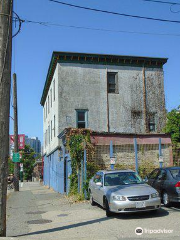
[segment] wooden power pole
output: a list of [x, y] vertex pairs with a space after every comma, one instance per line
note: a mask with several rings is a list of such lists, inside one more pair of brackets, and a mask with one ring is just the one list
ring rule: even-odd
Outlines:
[[9, 150], [9, 122], [10, 100], [11, 74], [11, 66], [12, 44], [12, 14], [13, 0], [0, 0], [0, 237], [6, 237], [6, 209], [7, 187], [8, 162]]
[[[17, 80], [15, 72], [13, 75], [13, 100], [14, 116], [14, 153], [18, 153], [19, 152], [18, 141], [18, 119], [17, 102]], [[19, 164], [20, 163], [16, 162], [14, 164], [14, 191], [19, 191]]]

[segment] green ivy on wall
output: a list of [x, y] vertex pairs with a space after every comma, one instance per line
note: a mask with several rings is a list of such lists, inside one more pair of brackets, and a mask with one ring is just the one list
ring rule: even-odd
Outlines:
[[81, 168], [81, 162], [84, 158], [84, 150], [86, 147], [87, 157], [87, 180], [84, 184], [84, 191], [86, 188], [86, 192], [88, 190], [88, 186], [89, 180], [93, 175], [97, 169], [93, 162], [91, 162], [93, 154], [94, 154], [94, 147], [92, 143], [91, 144], [91, 140], [90, 136], [91, 132], [89, 129], [70, 129], [70, 130], [67, 135], [67, 146], [70, 153], [72, 173], [70, 177], [70, 190], [69, 194], [72, 195], [77, 195], [78, 193], [78, 172], [80, 172]]

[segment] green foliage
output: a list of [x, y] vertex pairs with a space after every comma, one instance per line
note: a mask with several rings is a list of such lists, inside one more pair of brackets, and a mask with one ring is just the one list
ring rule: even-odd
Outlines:
[[[165, 127], [164, 130], [166, 133], [170, 133], [171, 135], [172, 142], [173, 144], [172, 148], [173, 152], [173, 157], [174, 165], [178, 165], [178, 159], [180, 159], [180, 111], [175, 109], [172, 110], [172, 111], [167, 114], [167, 122]], [[179, 109], [180, 105], [178, 108]]]
[[83, 148], [83, 144], [84, 136], [81, 134], [76, 134], [78, 135], [74, 135], [70, 136], [68, 144], [69, 151], [70, 149], [71, 163], [72, 173], [70, 177], [70, 194], [77, 194], [78, 192], [78, 172], [80, 168], [81, 161], [83, 158], [83, 152], [84, 152]]
[[[138, 172], [142, 179], [144, 179], [150, 172], [156, 168], [156, 166], [150, 161], [143, 161], [139, 163], [139, 165]], [[130, 169], [134, 171], [135, 171], [135, 165], [131, 164], [133, 165], [121, 164], [115, 164], [115, 169], [120, 170], [125, 170]]]
[[138, 170], [138, 172], [142, 179], [143, 179], [153, 171], [156, 167], [152, 161], [143, 161], [141, 162], [140, 162]]
[[30, 180], [32, 179], [32, 175], [34, 166], [33, 166], [35, 162], [35, 156], [34, 158], [35, 153], [33, 149], [29, 148], [31, 147], [27, 145], [25, 145], [25, 147], [21, 152], [22, 156], [21, 161], [22, 164], [23, 162], [24, 175], [24, 179], [26, 180]]
[[170, 133], [171, 135], [172, 143], [175, 144], [179, 142], [180, 142], [180, 112], [175, 109], [174, 108], [171, 112], [167, 113], [167, 122], [165, 127], [164, 130], [166, 133]]
[[120, 163], [116, 163], [114, 167], [116, 170], [127, 170], [128, 169], [135, 170], [135, 166], [132, 164], [133, 165], [128, 164], [130, 165], [124, 163], [118, 164]]
[[[87, 158], [91, 158], [93, 153], [93, 147], [91, 143], [90, 135], [90, 131], [86, 129], [87, 130], [77, 129], [73, 129], [67, 137], [67, 146], [70, 152], [72, 173], [70, 177], [70, 190], [69, 195], [79, 195], [78, 192], [78, 171], [80, 171], [81, 167], [81, 161], [84, 157], [84, 147], [86, 147], [87, 153]], [[93, 164], [87, 163], [87, 181], [84, 188], [88, 190], [88, 183], [91, 176], [92, 178], [92, 174], [94, 174], [95, 168], [95, 167], [91, 165]], [[84, 194], [79, 194], [82, 195], [78, 198], [84, 198]]]
[[84, 182], [84, 187], [83, 191], [86, 191], [88, 199], [90, 197], [89, 194], [88, 190], [89, 184], [90, 179], [95, 175], [95, 173], [99, 171], [100, 170], [100, 166], [95, 164], [96, 163], [91, 162], [87, 162], [87, 179], [85, 183]]
[[14, 170], [14, 162], [13, 164], [12, 159], [8, 158], [8, 174], [13, 174]]

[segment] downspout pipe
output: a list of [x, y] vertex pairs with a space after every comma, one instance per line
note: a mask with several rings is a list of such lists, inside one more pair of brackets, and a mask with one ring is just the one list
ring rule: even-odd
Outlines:
[[143, 73], [142, 71], [143, 75], [143, 109], [144, 123], [144, 127], [145, 133], [146, 133], [150, 132], [148, 131], [147, 120], [147, 101], [146, 97], [147, 99], [146, 86], [146, 79], [145, 70], [145, 66], [143, 63], [143, 71], [142, 69]]
[[108, 77], [108, 70], [106, 67], [106, 75], [107, 89], [107, 132], [109, 133], [110, 132], [109, 121], [109, 101], [108, 88], [108, 79], [107, 81]]

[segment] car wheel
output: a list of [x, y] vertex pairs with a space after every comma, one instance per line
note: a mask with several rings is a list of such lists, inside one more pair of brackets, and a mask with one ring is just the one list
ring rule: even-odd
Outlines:
[[95, 204], [91, 191], [90, 193], [90, 203], [93, 207]]
[[165, 192], [163, 192], [162, 197], [162, 201], [165, 207], [169, 207], [170, 206], [170, 202], [168, 194]]
[[109, 204], [107, 199], [105, 199], [106, 205], [106, 216], [108, 217], [110, 217], [114, 214], [110, 211], [109, 207]]

